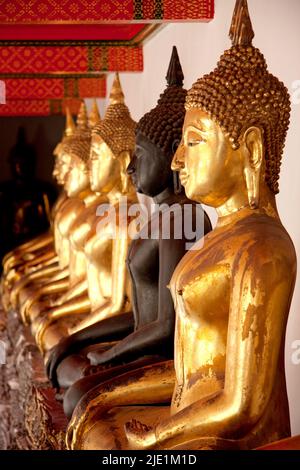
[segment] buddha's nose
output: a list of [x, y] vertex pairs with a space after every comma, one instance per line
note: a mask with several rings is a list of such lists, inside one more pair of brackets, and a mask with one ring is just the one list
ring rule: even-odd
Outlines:
[[182, 141], [181, 141], [174, 155], [171, 165], [171, 169], [174, 171], [180, 171], [183, 167], [184, 169], [184, 145]]
[[127, 175], [132, 175], [135, 171], [135, 163], [136, 157], [134, 154], [133, 157], [131, 161], [128, 166], [126, 171]]

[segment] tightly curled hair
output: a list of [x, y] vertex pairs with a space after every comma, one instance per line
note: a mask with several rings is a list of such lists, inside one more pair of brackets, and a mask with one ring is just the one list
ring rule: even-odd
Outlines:
[[287, 88], [278, 79], [268, 72], [266, 62], [260, 51], [252, 46], [235, 45], [223, 54], [215, 70], [197, 81], [188, 93], [186, 101], [186, 109], [199, 108], [206, 112], [213, 119], [217, 122], [228, 137], [234, 150], [240, 146], [240, 139], [244, 131], [251, 126], [259, 126], [263, 131], [266, 166], [266, 183], [275, 194], [279, 192], [278, 184], [282, 155], [286, 136], [289, 124], [290, 110], [290, 100]]
[[115, 103], [108, 106], [104, 120], [94, 127], [92, 131], [92, 135], [99, 135], [113, 152], [116, 157], [120, 154], [125, 151], [133, 152], [135, 145], [135, 133], [136, 123], [131, 117], [128, 107], [123, 103]]
[[74, 135], [67, 138], [67, 141], [62, 140], [62, 151], [63, 151], [72, 157], [76, 157], [80, 159], [85, 163], [87, 163], [89, 158], [90, 150], [91, 138], [91, 134], [89, 130], [82, 132], [75, 132]]
[[156, 107], [142, 117], [137, 126], [136, 132], [139, 132], [149, 139], [154, 144], [161, 149], [166, 156], [172, 155], [175, 150], [174, 145], [175, 143], [179, 144], [182, 134], [182, 130], [185, 113], [184, 105], [186, 97], [186, 91], [181, 86], [171, 85], [161, 95]]

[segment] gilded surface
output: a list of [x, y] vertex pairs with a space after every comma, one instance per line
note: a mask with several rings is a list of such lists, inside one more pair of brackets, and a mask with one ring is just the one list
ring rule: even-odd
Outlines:
[[[67, 446], [74, 449], [249, 449], [290, 435], [289, 413], [284, 370], [284, 346], [286, 325], [296, 277], [296, 258], [293, 244], [278, 215], [275, 200], [278, 184], [281, 157], [289, 121], [290, 106], [288, 93], [284, 85], [268, 72], [262, 54], [251, 46], [252, 36], [247, 1], [237, 0], [231, 32], [233, 46], [221, 59], [216, 70], [198, 81], [188, 93], [183, 138], [172, 164], [173, 170], [180, 171], [180, 178], [189, 198], [213, 206], [219, 215], [216, 228], [204, 238], [204, 244], [201, 249], [187, 253], [175, 270], [170, 286], [176, 310], [175, 355], [175, 385], [170, 407], [161, 400], [159, 410], [155, 407], [147, 407], [149, 395], [163, 379], [164, 371], [151, 367], [127, 385], [128, 392], [139, 383], [139, 390], [130, 403], [143, 404], [142, 408], [128, 407], [121, 384], [111, 382], [111, 389], [102, 388], [88, 403], [85, 396], [75, 410], [67, 435]], [[237, 95], [242, 82], [245, 91]]]

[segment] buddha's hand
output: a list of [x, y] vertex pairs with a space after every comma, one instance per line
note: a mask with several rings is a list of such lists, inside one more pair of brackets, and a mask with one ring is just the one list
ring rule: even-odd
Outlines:
[[87, 356], [92, 366], [96, 366], [105, 364], [112, 361], [114, 356], [110, 353], [110, 349], [106, 350], [108, 351], [103, 351], [103, 348], [98, 351], [89, 352]]
[[46, 364], [46, 369], [47, 375], [52, 384], [54, 388], [60, 388], [57, 379], [57, 369], [60, 363], [73, 352], [74, 345], [74, 341], [70, 336], [61, 340], [56, 346], [51, 349], [49, 357]]
[[157, 441], [155, 433], [155, 428], [149, 426], [138, 421], [134, 419], [125, 424], [125, 433], [128, 440], [129, 446], [130, 449], [134, 450], [153, 449], [157, 448]]

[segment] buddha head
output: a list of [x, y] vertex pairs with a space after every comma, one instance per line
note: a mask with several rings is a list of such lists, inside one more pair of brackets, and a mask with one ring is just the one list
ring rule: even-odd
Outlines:
[[185, 111], [184, 106], [186, 96], [186, 92], [183, 88], [183, 74], [176, 47], [173, 47], [172, 54], [166, 78], [167, 82], [167, 86], [165, 90], [161, 95], [155, 108], [142, 117], [137, 126], [136, 133], [136, 144], [134, 156], [127, 170], [138, 192], [153, 197], [159, 194], [168, 187], [173, 187], [174, 183], [174, 176], [171, 167], [171, 162], [175, 151], [181, 139]]
[[215, 207], [219, 207], [231, 199], [236, 192], [244, 193], [247, 203], [253, 209], [258, 207], [261, 193], [268, 194], [272, 197], [278, 192], [278, 183], [282, 154], [289, 123], [290, 105], [288, 90], [279, 80], [268, 72], [266, 62], [261, 52], [251, 44], [254, 36], [246, 0], [237, 0], [230, 31], [232, 47], [223, 54], [215, 70], [197, 81], [188, 92], [186, 102], [186, 113], [183, 132], [183, 138], [174, 158], [172, 167], [180, 171], [180, 178], [188, 197]]
[[66, 146], [64, 146], [67, 142], [72, 140], [72, 137], [76, 131], [76, 127], [74, 122], [70, 111], [68, 107], [66, 109], [66, 124], [64, 132], [62, 139], [56, 146], [53, 152], [55, 158], [55, 162], [53, 172], [53, 177], [56, 178], [58, 184], [63, 185], [65, 182], [66, 176], [69, 170], [70, 162], [70, 156], [64, 151]]
[[79, 195], [83, 191], [89, 188], [90, 185], [88, 167], [88, 162], [90, 150], [91, 138], [91, 132], [88, 121], [86, 107], [83, 101], [79, 111], [76, 130], [72, 137], [67, 143], [63, 144], [63, 159], [66, 154], [70, 159], [70, 168], [66, 177], [66, 182], [65, 187], [69, 197], [74, 197]]
[[124, 95], [121, 86], [118, 73], [116, 74], [110, 95], [110, 101], [104, 117], [103, 121], [94, 127], [92, 131], [90, 161], [90, 178], [92, 190], [106, 194], [116, 187], [120, 187], [122, 193], [126, 193], [128, 189], [128, 178], [126, 173], [126, 169], [131, 159], [135, 143], [135, 131], [136, 123], [132, 120], [129, 110], [124, 101]]

